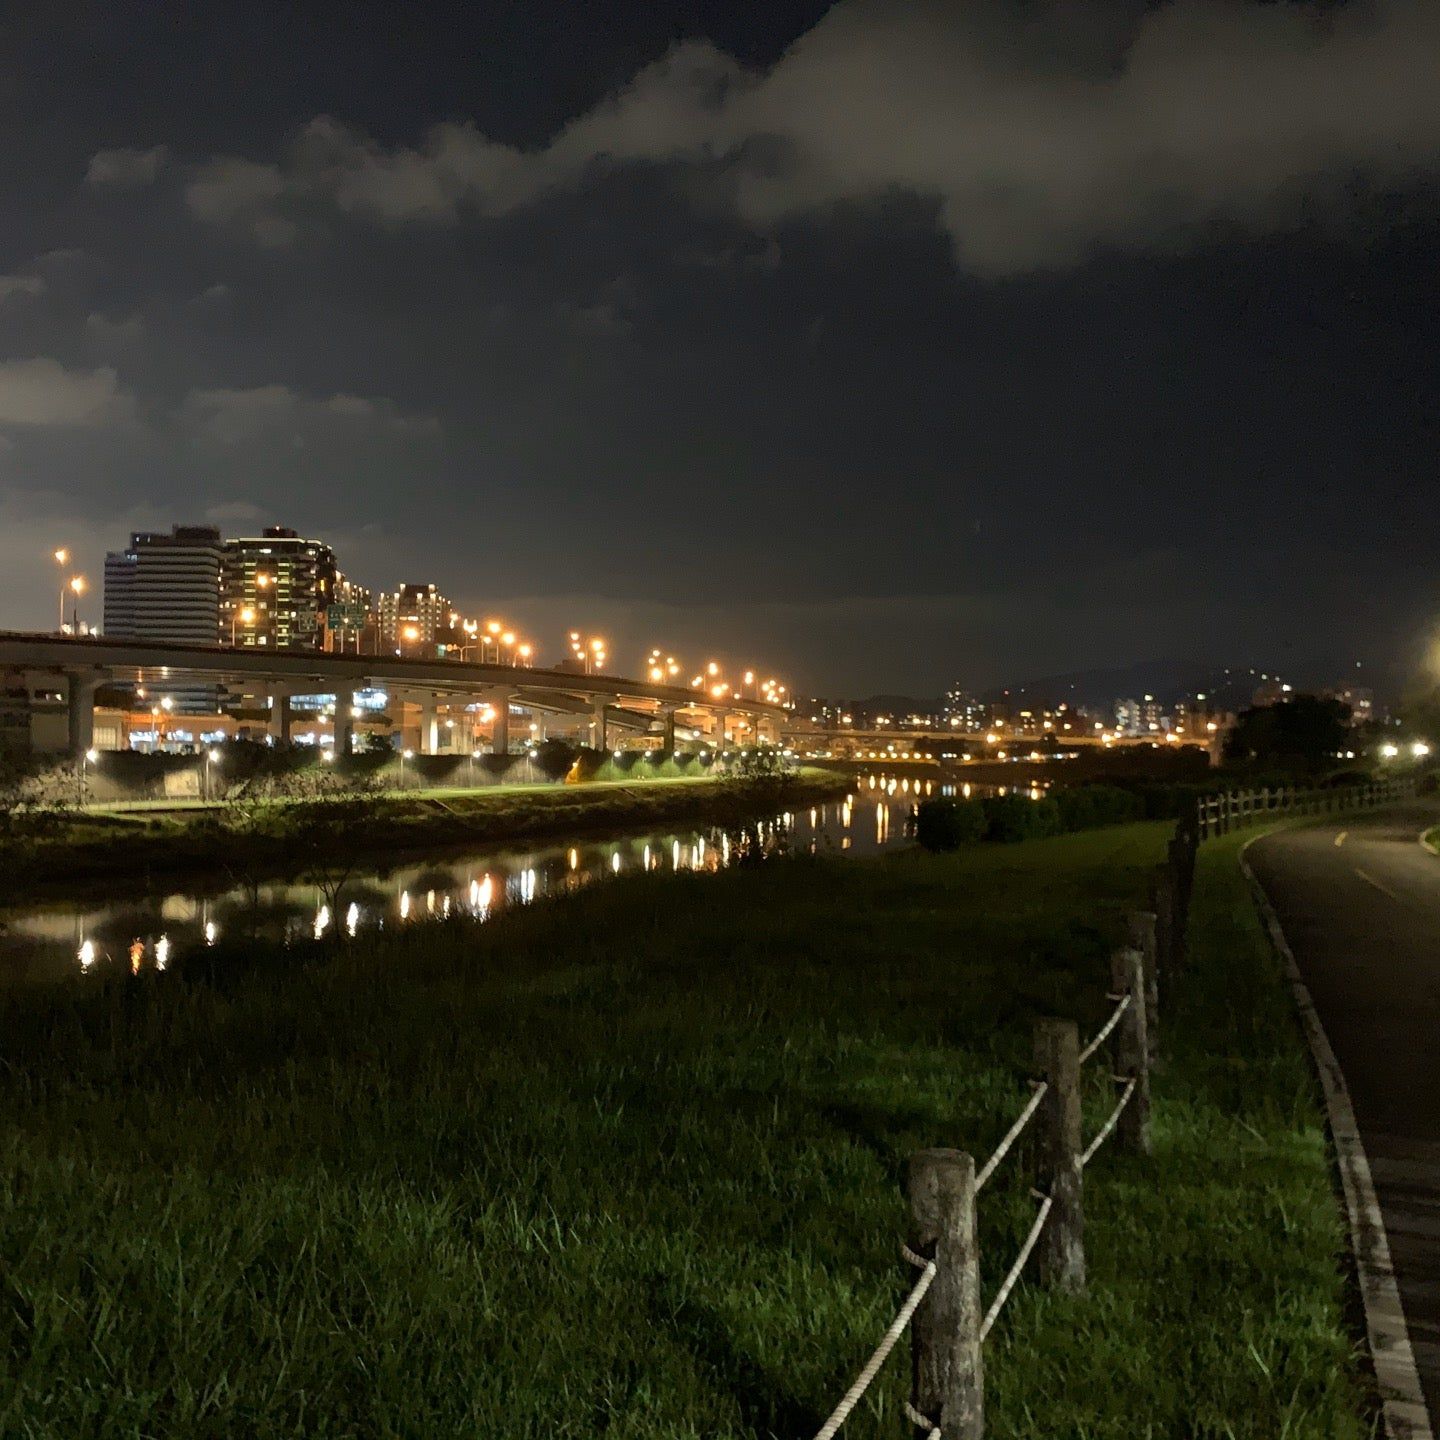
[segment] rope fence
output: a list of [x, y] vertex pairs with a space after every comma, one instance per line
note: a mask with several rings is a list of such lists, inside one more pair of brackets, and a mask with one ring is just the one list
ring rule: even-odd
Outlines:
[[1138, 1083], [1137, 1078], [1131, 1077], [1125, 1084], [1125, 1089], [1119, 1101], [1102, 1127], [1080, 1156], [1080, 1164], [1082, 1169], [1087, 1166], [1114, 1131], [1124, 1111], [1134, 1094]]
[[1079, 1061], [1081, 1065], [1085, 1064], [1096, 1052], [1113, 1031], [1131, 1002], [1131, 997], [1126, 995], [1119, 998], [1119, 1003], [1107, 1021], [1092, 1039], [1079, 1053]]
[[[1085, 1173], [1112, 1136], [1123, 1151], [1142, 1158], [1150, 1153], [1150, 1076], [1158, 1048], [1160, 1007], [1183, 969], [1197, 852], [1202, 840], [1277, 814], [1320, 814], [1386, 803], [1413, 793], [1414, 781], [1394, 780], [1332, 790], [1256, 789], [1202, 797], [1181, 817], [1163, 863], [1153, 872], [1151, 908], [1127, 916], [1128, 944], [1111, 954], [1111, 1013], [1082, 1048], [1075, 1021], [1052, 1019], [1037, 1021], [1034, 1033], [1035, 1070], [1030, 1096], [982, 1167], [965, 1151], [937, 1147], [910, 1156], [905, 1185], [911, 1213], [911, 1238], [900, 1250], [906, 1263], [920, 1271], [881, 1340], [813, 1440], [832, 1440], [864, 1396], [907, 1328], [911, 1337], [913, 1388], [902, 1408], [906, 1419], [930, 1440], [984, 1440], [984, 1345], [1033, 1258], [1039, 1284], [1079, 1295], [1086, 1292], [1083, 1203]], [[988, 1307], [982, 1311], [976, 1198], [1033, 1125], [1033, 1196], [1040, 1202], [1024, 1239]], [[1088, 1145], [1081, 1142], [1083, 1067], [1106, 1049], [1119, 1097]]]
[[1042, 1082], [1035, 1082], [1033, 1095], [976, 1177], [976, 1190], [981, 1189], [994, 1173], [1035, 1114], [1048, 1092], [1048, 1086]]
[[1015, 1260], [985, 1314], [980, 1327], [980, 1339], [984, 1341], [997, 1320], [1037, 1242], [1054, 1203], [1052, 1197], [1044, 1196], [1032, 1226]]
[[905, 1299], [894, 1319], [855, 1381], [817, 1433], [814, 1440], [831, 1440], [868, 1389], [935, 1280], [938, 1268], [934, 1260], [926, 1261], [901, 1247], [907, 1258], [922, 1267], [922, 1273]]

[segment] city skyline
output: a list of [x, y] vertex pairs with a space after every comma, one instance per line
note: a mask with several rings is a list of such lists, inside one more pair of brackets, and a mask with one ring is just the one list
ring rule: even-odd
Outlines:
[[[1159, 658], [1223, 659], [1331, 677], [1356, 662], [1396, 690], [1428, 638], [1436, 603], [1425, 501], [1432, 478], [1440, 102], [1425, 70], [1440, 18], [1417, 0], [1331, 6], [1326, 21], [1293, 6], [950, 7], [849, 1], [748, 10], [617, 5], [552, 28], [493, 6], [426, 7], [396, 51], [387, 19], [310, 20], [304, 56], [256, 12], [221, 5], [207, 27], [181, 31], [136, 4], [82, 5], [63, 26], [38, 13], [7, 17], [10, 212], [0, 233], [0, 611], [17, 629], [49, 622], [49, 551], [67, 544], [92, 576], [119, 536], [183, 521], [241, 529], [282, 522], [329, 539], [357, 575], [434, 576], [464, 611], [500, 610], [537, 637], [593, 626], [621, 651], [722, 649], [726, 633], [814, 693], [938, 692], [959, 672], [980, 686]], [[79, 84], [95, 51], [107, 55], [107, 82]], [[1287, 95], [1283, 126], [1258, 97]]]

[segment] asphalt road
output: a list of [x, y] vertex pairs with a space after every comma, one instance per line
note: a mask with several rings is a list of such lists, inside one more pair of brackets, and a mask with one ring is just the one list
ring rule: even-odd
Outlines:
[[1440, 1421], [1440, 859], [1419, 845], [1420, 832], [1440, 823], [1440, 801], [1419, 801], [1380, 812], [1343, 817], [1330, 824], [1277, 833], [1250, 846], [1250, 864], [1274, 907], [1348, 1085], [1381, 1208], [1402, 1304], [1432, 1424]]

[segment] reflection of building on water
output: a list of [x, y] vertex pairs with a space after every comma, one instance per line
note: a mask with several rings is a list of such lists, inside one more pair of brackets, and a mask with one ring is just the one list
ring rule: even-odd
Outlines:
[[860, 792], [873, 808], [875, 826], [858, 824], [853, 797], [771, 817], [733, 834], [720, 828], [686, 834], [588, 842], [528, 852], [489, 852], [481, 859], [450, 858], [428, 859], [381, 874], [355, 876], [338, 897], [312, 884], [278, 882], [206, 893], [187, 892], [80, 907], [57, 904], [12, 914], [0, 939], [0, 981], [49, 978], [119, 963], [132, 970], [165, 969], [187, 951], [244, 934], [298, 942], [351, 936], [399, 923], [458, 918], [485, 922], [509, 905], [525, 905], [604, 879], [665, 869], [709, 873], [781, 848], [800, 853], [866, 853], [900, 842], [906, 836], [916, 802], [928, 793], [967, 793], [971, 787], [878, 776], [863, 779]]

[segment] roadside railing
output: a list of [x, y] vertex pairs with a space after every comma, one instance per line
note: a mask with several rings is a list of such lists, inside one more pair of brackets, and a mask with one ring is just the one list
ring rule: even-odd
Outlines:
[[[1152, 908], [1127, 915], [1127, 943], [1111, 955], [1111, 1012], [1083, 1046], [1075, 1021], [1044, 1019], [1034, 1025], [1031, 1093], [993, 1152], [978, 1168], [972, 1153], [936, 1147], [909, 1156], [904, 1183], [911, 1223], [899, 1255], [915, 1274], [893, 1319], [857, 1376], [814, 1437], [833, 1440], [878, 1375], [903, 1334], [911, 1334], [912, 1384], [904, 1415], [929, 1440], [982, 1440], [984, 1433], [984, 1346], [1033, 1255], [1038, 1284], [1081, 1296], [1086, 1292], [1084, 1201], [1086, 1176], [1109, 1140], [1136, 1157], [1150, 1154], [1151, 1073], [1158, 1053], [1161, 1005], [1184, 970], [1197, 852], [1203, 839], [1275, 814], [1316, 814], [1361, 809], [1414, 794], [1414, 779], [1395, 779], [1329, 790], [1261, 787], [1203, 797], [1181, 818], [1151, 881]], [[979, 1197], [1032, 1125], [1035, 1131], [1029, 1154], [1035, 1217], [989, 1304], [983, 1303], [978, 1225]], [[1116, 1102], [1088, 1142], [1082, 1134], [1082, 1079], [1086, 1065], [1106, 1063]]]
[[1208, 839], [1278, 814], [1316, 815], [1347, 812], [1371, 807], [1415, 794], [1415, 777], [1397, 777], [1355, 785], [1320, 787], [1269, 786], [1230, 790], [1199, 797], [1196, 802], [1196, 819], [1201, 839]]

